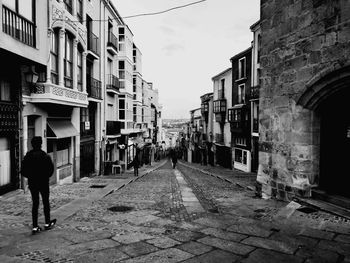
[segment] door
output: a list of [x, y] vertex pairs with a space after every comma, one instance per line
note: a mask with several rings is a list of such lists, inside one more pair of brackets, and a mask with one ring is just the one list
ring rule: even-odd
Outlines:
[[11, 158], [9, 140], [6, 138], [0, 138], [0, 187], [11, 183]]
[[349, 185], [350, 169], [349, 163], [350, 159], [350, 107], [348, 101], [350, 97], [350, 91], [347, 89], [337, 93], [322, 103], [320, 113], [321, 120], [320, 145], [321, 156], [320, 157], [320, 187], [328, 193], [341, 196], [350, 197]]

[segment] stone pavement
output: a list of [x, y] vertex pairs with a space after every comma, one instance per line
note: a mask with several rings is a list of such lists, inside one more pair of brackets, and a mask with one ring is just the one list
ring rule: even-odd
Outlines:
[[240, 171], [236, 169], [230, 170], [232, 169], [224, 168], [219, 166], [203, 165], [196, 163], [188, 163], [184, 161], [180, 160], [179, 162], [183, 165], [202, 172], [203, 173], [216, 177], [222, 180], [224, 180], [230, 183], [235, 184], [240, 187], [255, 191], [255, 185], [257, 174], [255, 173], [248, 173]]
[[[159, 170], [154, 167], [140, 171], [140, 178], [117, 179], [113, 180], [104, 178], [86, 179], [79, 183], [53, 188], [54, 196], [58, 198], [58, 192], [62, 193], [64, 201], [55, 202], [55, 210], [67, 215], [54, 229], [34, 235], [30, 235], [30, 226], [21, 224], [28, 216], [23, 210], [27, 204], [12, 196], [10, 201], [0, 198], [0, 218], [8, 221], [1, 221], [0, 238], [0, 262], [151, 262], [184, 262], [188, 263], [207, 262], [350, 262], [350, 223], [340, 219], [331, 219], [330, 215], [313, 212], [308, 214], [304, 212], [293, 210], [296, 206], [273, 200], [262, 200], [254, 197], [253, 192], [228, 182], [179, 164], [178, 169], [172, 169], [169, 162], [159, 164]], [[233, 205], [234, 212], [228, 213], [224, 211], [208, 212], [208, 205], [202, 205], [202, 197], [223, 207]], [[69, 208], [69, 204], [80, 199], [89, 199], [88, 204], [81, 206], [77, 204], [74, 212], [66, 213], [64, 207]], [[222, 196], [238, 191], [230, 196], [229, 201], [222, 202]], [[276, 208], [271, 210], [261, 209], [261, 204]], [[98, 185], [107, 185], [102, 188], [91, 188], [85, 186]], [[190, 208], [201, 206], [203, 210], [197, 211]], [[17, 206], [11, 208], [8, 202], [14, 202]], [[250, 208], [247, 212], [245, 207], [249, 201]], [[234, 203], [234, 197], [243, 198]], [[254, 213], [262, 216], [249, 216]], [[201, 190], [203, 196], [197, 196]], [[120, 187], [113, 192], [114, 187]]]

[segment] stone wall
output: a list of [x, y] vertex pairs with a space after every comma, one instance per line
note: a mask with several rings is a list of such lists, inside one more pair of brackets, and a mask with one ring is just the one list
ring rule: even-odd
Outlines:
[[303, 95], [311, 90], [313, 84], [334, 71], [350, 65], [350, 0], [261, 0], [261, 29], [262, 33], [261, 60], [260, 120], [260, 137], [259, 166], [257, 180], [260, 184], [263, 196], [289, 200], [295, 196], [310, 196], [310, 188], [318, 185], [319, 175], [319, 118], [313, 109], [308, 109], [298, 103]]

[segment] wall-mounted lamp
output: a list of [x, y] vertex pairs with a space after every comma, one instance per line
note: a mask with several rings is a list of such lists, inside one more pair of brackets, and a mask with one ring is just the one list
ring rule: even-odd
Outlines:
[[38, 73], [35, 72], [34, 67], [33, 65], [32, 67], [30, 67], [29, 71], [25, 73], [25, 79], [28, 84], [33, 85], [37, 82], [39, 77]]

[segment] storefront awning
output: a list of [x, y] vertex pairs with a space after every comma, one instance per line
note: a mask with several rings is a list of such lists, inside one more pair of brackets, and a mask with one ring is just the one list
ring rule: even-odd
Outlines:
[[56, 139], [65, 138], [75, 136], [80, 134], [69, 120], [48, 120], [47, 123], [48, 128], [47, 133], [47, 138]]

